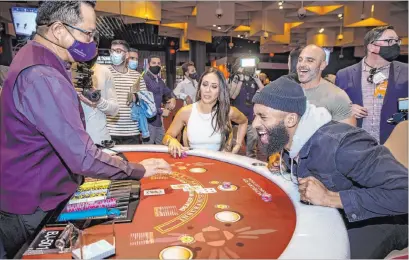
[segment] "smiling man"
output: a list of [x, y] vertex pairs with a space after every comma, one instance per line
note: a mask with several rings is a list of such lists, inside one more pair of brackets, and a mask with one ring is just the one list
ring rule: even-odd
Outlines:
[[352, 258], [384, 258], [390, 251], [407, 247], [408, 241], [408, 229], [407, 222], [402, 224], [396, 215], [407, 214], [408, 210], [408, 178], [407, 169], [397, 161], [386, 147], [378, 144], [376, 140], [363, 130], [349, 125], [335, 122], [331, 120], [331, 116], [325, 108], [318, 108], [308, 103], [301, 87], [287, 76], [283, 76], [268, 85], [253, 97], [255, 117], [252, 125], [257, 131], [262, 142], [267, 148], [269, 154], [280, 152], [284, 150], [288, 152], [284, 157], [284, 162], [292, 175], [297, 177], [292, 180], [299, 185], [300, 199], [313, 205], [340, 209], [345, 217], [350, 241]]
[[315, 45], [309, 45], [303, 48], [298, 58], [297, 69], [298, 79], [300, 82], [308, 101], [318, 107], [325, 107], [330, 113], [334, 121], [337, 121], [349, 124], [356, 127], [356, 119], [353, 117], [351, 107], [352, 107], [352, 103], [346, 93], [328, 81], [322, 78], [322, 72], [327, 65], [325, 52], [322, 48]]

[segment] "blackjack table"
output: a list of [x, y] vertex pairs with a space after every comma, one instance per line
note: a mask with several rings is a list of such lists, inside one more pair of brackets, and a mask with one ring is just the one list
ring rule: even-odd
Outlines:
[[[172, 165], [172, 173], [168, 175], [157, 175], [141, 179], [140, 200], [132, 221], [128, 223], [114, 224], [115, 240], [115, 254], [112, 258], [177, 259], [304, 259], [345, 259], [350, 257], [348, 236], [342, 217], [336, 209], [303, 204], [300, 200], [297, 185], [277, 173], [271, 173], [264, 162], [242, 156], [229, 153], [200, 150], [189, 150], [185, 158], [173, 158], [167, 152], [167, 147], [156, 145], [118, 145], [112, 149], [121, 153], [131, 162], [137, 162], [150, 158], [162, 158]], [[37, 255], [34, 258], [70, 258], [71, 254]], [[97, 225], [89, 228], [92, 232], [97, 233], [109, 229], [113, 225]]]

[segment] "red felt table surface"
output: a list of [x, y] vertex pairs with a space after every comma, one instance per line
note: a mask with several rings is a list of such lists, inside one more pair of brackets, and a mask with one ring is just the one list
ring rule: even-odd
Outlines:
[[[141, 198], [132, 223], [120, 224], [115, 225], [116, 241], [116, 258], [159, 258], [162, 250], [174, 246], [181, 246], [190, 250], [193, 258], [207, 259], [212, 258], [278, 258], [287, 246], [292, 237], [296, 222], [296, 214], [292, 203], [286, 193], [276, 185], [259, 174], [241, 167], [216, 160], [194, 156], [189, 156], [183, 159], [172, 159], [169, 154], [159, 153], [135, 152], [124, 152], [125, 156], [131, 161], [136, 162], [149, 158], [163, 158], [172, 165], [173, 174], [165, 176], [161, 175], [142, 179]], [[193, 186], [200, 185], [206, 188], [214, 188], [216, 193], [201, 193], [184, 191], [180, 189], [172, 189], [170, 185], [183, 184]], [[145, 196], [143, 190], [164, 189], [166, 195], [150, 196]], [[220, 186], [223, 182], [229, 182], [238, 189], [231, 191], [223, 191]], [[109, 227], [100, 225], [91, 228], [92, 232], [104, 232]], [[263, 201], [260, 194], [265, 192], [272, 194], [271, 202]], [[205, 170], [205, 172], [190, 172], [192, 168]]]

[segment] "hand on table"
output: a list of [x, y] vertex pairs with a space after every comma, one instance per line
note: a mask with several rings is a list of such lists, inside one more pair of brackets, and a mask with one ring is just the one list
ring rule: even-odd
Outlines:
[[352, 104], [351, 111], [352, 109], [352, 115], [356, 117], [355, 118], [359, 119], [364, 118], [368, 116], [368, 110], [366, 108], [356, 104]]
[[300, 196], [302, 201], [310, 203], [314, 205], [323, 206], [329, 206], [327, 198], [328, 199], [330, 192], [321, 182], [314, 177], [310, 176], [309, 177], [303, 178], [298, 178]]
[[176, 138], [172, 138], [169, 142], [168, 146], [168, 150], [169, 152], [174, 158], [181, 157], [183, 151], [184, 152], [189, 150], [189, 148], [187, 147], [183, 147], [180, 143]]
[[146, 159], [140, 162], [139, 163], [144, 166], [145, 170], [145, 172], [144, 177], [149, 177], [158, 174], [170, 174], [171, 172], [171, 166], [165, 160], [161, 159], [158, 159], [153, 158], [149, 159]]

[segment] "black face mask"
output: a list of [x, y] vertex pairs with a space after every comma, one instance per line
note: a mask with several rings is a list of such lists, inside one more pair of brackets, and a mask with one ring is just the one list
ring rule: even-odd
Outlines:
[[189, 77], [194, 80], [197, 79], [197, 75], [198, 76], [196, 72], [195, 73], [189, 74]]
[[391, 62], [397, 58], [400, 54], [400, 45], [396, 44], [395, 44], [391, 46], [379, 46], [380, 48], [378, 55], [379, 55], [384, 59], [389, 62]]
[[150, 66], [149, 69], [151, 72], [152, 73], [155, 75], [156, 75], [160, 72], [161, 68], [160, 66]]

